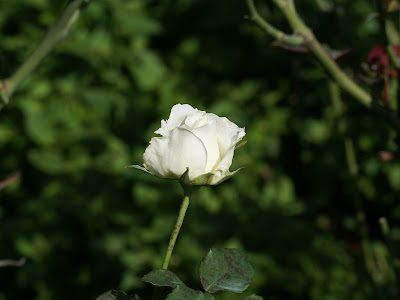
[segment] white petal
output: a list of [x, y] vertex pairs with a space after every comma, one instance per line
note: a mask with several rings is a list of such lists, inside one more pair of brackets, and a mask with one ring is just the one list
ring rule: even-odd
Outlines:
[[225, 155], [230, 147], [234, 145], [238, 142], [244, 137], [245, 133], [244, 128], [240, 128], [235, 124], [224, 117], [222, 117], [217, 119], [217, 130], [218, 142], [220, 150], [221, 156]]
[[181, 177], [185, 171], [189, 168], [189, 179], [192, 180], [201, 175], [208, 173], [213, 173], [213, 181], [218, 182], [230, 174], [229, 171], [232, 161], [236, 144], [242, 139], [245, 134], [244, 128], [240, 128], [235, 124], [224, 117], [218, 117], [217, 115], [198, 110], [187, 104], [177, 104], [172, 109], [168, 120], [161, 120], [161, 128], [154, 132], [163, 136], [160, 138], [153, 138], [150, 143], [143, 156], [144, 162], [144, 167], [159, 177], [177, 179]]
[[228, 171], [232, 163], [233, 157], [234, 156], [235, 144], [234, 144], [227, 150], [225, 155], [223, 156], [221, 160], [215, 168], [215, 170], [213, 173], [221, 172], [224, 173]]
[[167, 126], [167, 122], [165, 120], [161, 120], [161, 127], [156, 131], [153, 133], [159, 134], [163, 136], [167, 136], [169, 135], [169, 131]]
[[203, 143], [206, 149], [207, 153], [207, 163], [205, 168], [205, 172], [211, 172], [216, 164], [220, 159], [220, 153], [217, 138], [216, 122], [213, 120], [207, 124], [201, 127], [197, 128], [192, 131]]
[[198, 110], [187, 104], [177, 104], [172, 107], [170, 115], [168, 120], [166, 121], [163, 120], [161, 123], [161, 128], [155, 132], [155, 133], [163, 135], [163, 136], [168, 135], [168, 131], [169, 132], [183, 124], [186, 118], [190, 115], [198, 111]]
[[171, 175], [164, 162], [167, 158], [168, 150], [169, 139], [166, 137], [153, 137], [150, 141], [150, 145], [146, 149], [143, 155], [143, 159], [145, 168], [147, 169], [157, 176], [163, 178], [170, 178]]
[[207, 162], [207, 151], [202, 141], [194, 134], [188, 130], [179, 127], [172, 130], [171, 132], [168, 149], [168, 159], [166, 163], [168, 164], [168, 169], [172, 173], [180, 177], [185, 172], [188, 167], [189, 169], [189, 180], [206, 173], [205, 169]]
[[187, 117], [184, 122], [186, 123], [184, 124], [188, 126], [192, 129], [194, 129], [205, 125], [208, 123], [208, 119], [206, 116], [206, 112], [202, 111], [197, 111], [187, 116]]

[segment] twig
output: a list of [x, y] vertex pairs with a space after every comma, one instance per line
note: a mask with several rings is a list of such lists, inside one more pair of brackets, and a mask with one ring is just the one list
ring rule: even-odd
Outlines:
[[[356, 83], [345, 73], [344, 73], [332, 58], [323, 48], [312, 32], [299, 16], [295, 8], [293, 0], [272, 0], [280, 9], [291, 26], [296, 35], [295, 36], [301, 35], [303, 38], [303, 44], [317, 59], [343, 90], [347, 92], [365, 106], [370, 107], [372, 102], [372, 96], [368, 93]], [[257, 13], [253, 0], [246, 0], [251, 14], [262, 19], [260, 21], [257, 17], [255, 20], [253, 19], [260, 28], [263, 23], [269, 24]], [[264, 30], [276, 38], [277, 34], [273, 35], [266, 29]]]
[[52, 25], [43, 39], [28, 58], [15, 72], [10, 78], [1, 80], [0, 83], [0, 109], [7, 104], [14, 93], [20, 85], [27, 77], [53, 49], [57, 43], [64, 39], [68, 34], [69, 30], [74, 22], [78, 19], [82, 9], [91, 1], [89, 0], [73, 0], [67, 5], [59, 19]]
[[7, 186], [11, 184], [17, 180], [21, 177], [21, 173], [19, 172], [18, 172], [13, 175], [1, 181], [0, 182], [0, 190], [1, 190]]
[[269, 34], [276, 39], [276, 40], [292, 46], [299, 46], [303, 44], [304, 40], [302, 36], [298, 35], [288, 35], [274, 27], [259, 15], [258, 11], [256, 9], [253, 0], [246, 0], [250, 14], [251, 15], [247, 18], [253, 21], [264, 31]]
[[3, 267], [21, 267], [25, 264], [26, 260], [24, 257], [23, 257], [18, 260], [6, 259], [0, 260], [0, 268]]
[[393, 251], [393, 246], [392, 239], [390, 235], [390, 228], [387, 220], [384, 216], [378, 219], [381, 229], [383, 235], [390, 255], [391, 265], [392, 268], [394, 273], [396, 286], [397, 290], [400, 286], [400, 265], [399, 260], [396, 256], [395, 251]]

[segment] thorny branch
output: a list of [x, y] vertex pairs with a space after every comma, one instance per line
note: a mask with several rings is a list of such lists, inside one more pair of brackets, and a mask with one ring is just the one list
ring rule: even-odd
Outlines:
[[[259, 14], [254, 4], [254, 0], [246, 0], [250, 15], [250, 19], [264, 31], [271, 36], [278, 42], [289, 47], [289, 48], [294, 46], [306, 48], [316, 59], [337, 84], [345, 91], [362, 104], [376, 113], [382, 116], [397, 133], [400, 137], [400, 121], [395, 112], [382, 105], [375, 100], [370, 93], [361, 87], [340, 68], [336, 62], [316, 38], [312, 31], [303, 21], [297, 12], [293, 0], [272, 0], [281, 11], [290, 25], [294, 33], [293, 35], [287, 35], [274, 27], [263, 18]], [[399, 140], [400, 147], [400, 138]]]

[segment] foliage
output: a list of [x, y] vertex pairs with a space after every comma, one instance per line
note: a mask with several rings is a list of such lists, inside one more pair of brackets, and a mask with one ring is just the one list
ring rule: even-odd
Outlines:
[[140, 300], [140, 298], [136, 296], [131, 297], [127, 295], [123, 292], [115, 290], [110, 290], [97, 297], [96, 300]]
[[199, 270], [200, 280], [205, 293], [200, 291], [196, 291], [186, 286], [175, 274], [168, 270], [164, 269], [160, 269], [152, 271], [141, 279], [158, 287], [170, 286], [174, 290], [165, 298], [169, 300], [190, 299], [214, 299], [212, 294], [219, 291], [227, 291], [237, 293], [243, 293], [251, 283], [254, 275], [254, 271], [247, 259], [244, 253], [237, 249], [219, 248], [212, 248], [203, 259], [200, 265]]
[[[395, 151], [394, 133], [380, 117], [369, 113], [347, 95], [341, 95], [346, 104], [347, 134], [354, 142], [359, 171], [357, 178], [350, 177], [346, 164], [342, 134], [337, 127], [338, 120], [331, 104], [327, 75], [306, 55], [269, 47], [269, 38], [242, 17], [248, 12], [244, 1], [154, 1], [92, 0], [67, 37], [27, 80], [0, 113], [0, 181], [19, 172], [20, 178], [0, 190], [0, 259], [25, 257], [28, 261], [20, 268], [0, 268], [0, 300], [95, 299], [102, 291], [115, 288], [139, 294], [146, 300], [153, 292], [140, 278], [151, 270], [158, 269], [180, 204], [180, 186], [122, 167], [142, 162], [142, 154], [159, 122], [175, 103], [186, 103], [228, 118], [246, 130], [247, 145], [236, 151], [233, 169], [246, 165], [241, 173], [214, 189], [201, 188], [194, 196], [170, 265], [178, 277], [190, 287], [200, 288], [194, 268], [206, 250], [212, 247], [244, 249], [255, 271], [254, 281], [248, 291], [270, 299], [395, 299], [396, 288], [393, 270], [400, 237], [400, 165], [398, 161], [383, 162], [377, 154], [381, 151]], [[333, 9], [326, 9], [331, 1], [296, 1], [298, 10], [319, 39], [337, 49], [351, 48], [351, 53], [339, 61], [344, 70], [350, 67], [359, 75], [371, 49], [382, 42], [377, 18], [366, 18], [376, 10], [370, 1], [335, 1]], [[47, 0], [0, 1], [0, 78], [6, 78], [23, 62], [61, 12], [65, 3]], [[283, 16], [266, 1], [258, 1], [260, 13], [286, 29]], [[387, 247], [377, 221], [382, 215], [389, 220], [391, 248]], [[215, 296], [222, 300], [240, 299], [240, 295], [228, 293]], [[361, 206], [368, 227], [361, 226], [357, 213]]]

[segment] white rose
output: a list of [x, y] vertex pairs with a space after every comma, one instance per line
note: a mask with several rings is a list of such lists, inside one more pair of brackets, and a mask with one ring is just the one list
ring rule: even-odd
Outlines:
[[178, 179], [182, 179], [186, 183], [196, 185], [215, 185], [232, 176], [235, 172], [230, 172], [229, 169], [232, 163], [235, 148], [237, 144], [244, 136], [245, 132], [244, 128], [240, 128], [225, 117], [218, 117], [217, 115], [198, 110], [187, 104], [177, 104], [172, 108], [168, 121], [161, 120], [161, 128], [154, 132], [162, 136], [160, 137], [153, 137], [143, 156], [145, 170], [161, 178]]

